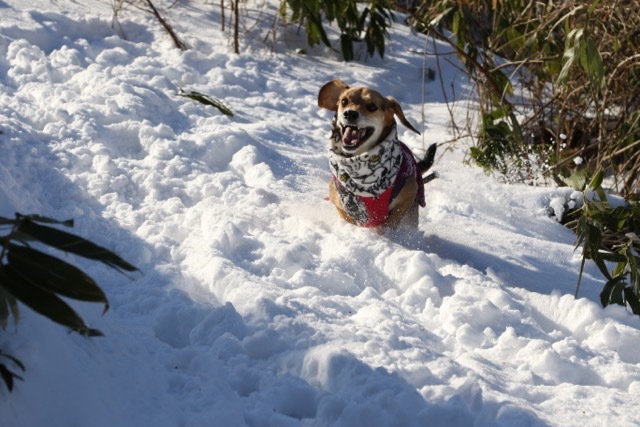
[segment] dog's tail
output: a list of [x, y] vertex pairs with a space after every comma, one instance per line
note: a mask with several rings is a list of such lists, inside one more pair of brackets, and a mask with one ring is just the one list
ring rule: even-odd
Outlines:
[[[429, 146], [423, 159], [418, 162], [418, 165], [421, 175], [424, 175], [433, 165], [437, 148], [437, 144], [435, 143]], [[433, 172], [423, 177], [423, 182], [427, 183], [438, 177], [437, 172]]]

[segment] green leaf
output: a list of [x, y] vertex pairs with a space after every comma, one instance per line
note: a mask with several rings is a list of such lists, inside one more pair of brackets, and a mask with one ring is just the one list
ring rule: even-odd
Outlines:
[[14, 382], [14, 378], [19, 379], [23, 379], [20, 377], [12, 371], [7, 368], [5, 364], [0, 364], [0, 375], [5, 383], [7, 387], [7, 388], [10, 392], [13, 391]]
[[603, 289], [600, 294], [600, 298], [601, 304], [604, 308], [605, 307], [609, 305], [611, 291], [614, 285], [615, 284], [611, 282], [613, 281], [608, 281], [603, 288]]
[[586, 35], [580, 40], [579, 47], [579, 61], [583, 69], [589, 78], [592, 84], [597, 87], [601, 87], [603, 83], [604, 70], [603, 61], [595, 43], [591, 37]]
[[358, 21], [358, 28], [364, 28], [366, 22], [366, 18], [368, 17], [370, 13], [370, 9], [369, 8], [365, 8], [362, 13]]
[[622, 260], [617, 262], [611, 273], [613, 277], [619, 276], [624, 274], [626, 270], [627, 266], [626, 257], [622, 256]]
[[[23, 380], [23, 378], [10, 369], [4, 364], [0, 362], [0, 376], [5, 383], [10, 393], [13, 389], [14, 383], [14, 379]], [[12, 362], [12, 364], [16, 366], [24, 372], [26, 370], [24, 365], [21, 361], [14, 357], [1, 351], [0, 352], [0, 356], [5, 358]]]
[[6, 299], [7, 292], [0, 286], [0, 326], [3, 330], [7, 328], [8, 323], [9, 313], [7, 298]]
[[601, 250], [599, 250], [598, 253], [598, 257], [599, 257], [606, 261], [618, 263], [626, 264], [627, 258], [624, 254]]
[[624, 287], [624, 294], [627, 302], [631, 308], [633, 313], [637, 315], [640, 315], [640, 301], [638, 298], [638, 296], [634, 293], [632, 289], [628, 287]]
[[195, 91], [184, 92], [182, 89], [180, 89], [179, 96], [185, 97], [194, 100], [203, 104], [212, 106], [218, 109], [219, 111], [228, 116], [233, 116], [233, 112], [227, 107], [219, 100], [215, 98], [205, 94]]
[[633, 288], [636, 293], [640, 293], [640, 257], [636, 256], [633, 246], [632, 247], [631, 242], [626, 248], [625, 253], [627, 261], [629, 266], [630, 276], [630, 281]]
[[343, 34], [340, 37], [341, 46], [343, 58], [346, 61], [352, 61], [354, 58], [353, 46], [353, 42], [349, 36]]
[[569, 76], [569, 72], [575, 63], [577, 47], [576, 46], [572, 46], [565, 49], [562, 59], [562, 67], [560, 71], [556, 80], [556, 86], [560, 86], [564, 85], [567, 81]]
[[611, 303], [619, 304], [620, 305], [624, 305], [623, 292], [625, 286], [624, 280], [624, 276], [619, 276], [608, 281], [605, 285], [600, 295], [601, 303], [604, 308]]
[[498, 87], [500, 92], [501, 98], [496, 100], [498, 105], [507, 95], [513, 94], [513, 87], [511, 81], [503, 72], [497, 69], [489, 73]]
[[608, 280], [612, 280], [611, 274], [610, 274], [606, 265], [603, 258], [599, 256], [595, 256], [594, 255], [593, 260], [601, 272]]
[[15, 357], [0, 350], [0, 356], [5, 358], [8, 359], [22, 371], [26, 371], [26, 367], [25, 366], [20, 360]]
[[20, 214], [16, 214], [16, 218], [19, 220], [24, 219], [28, 219], [32, 221], [44, 224], [48, 224], [63, 225], [67, 227], [74, 227], [74, 220], [72, 219], [64, 220], [62, 221], [43, 216], [36, 214], [24, 215]]
[[104, 312], [108, 310], [109, 305], [106, 296], [94, 280], [78, 268], [59, 259], [31, 248], [18, 245], [9, 244], [8, 263], [12, 267], [33, 284], [47, 291], [78, 300], [90, 302], [99, 302], [104, 304]]
[[279, 14], [282, 19], [286, 21], [287, 13], [287, 2], [285, 1], [281, 1], [279, 7]]
[[19, 313], [17, 303], [14, 296], [3, 288], [0, 282], [0, 326], [3, 330], [7, 328], [9, 315], [13, 315], [15, 324], [17, 324], [19, 317]]
[[25, 219], [19, 223], [18, 231], [30, 236], [43, 243], [66, 252], [70, 252], [83, 257], [101, 262], [108, 266], [117, 270], [122, 270], [132, 272], [138, 271], [138, 269], [124, 260], [114, 253], [106, 249], [78, 236], [53, 228], [39, 225], [32, 221]]
[[303, 2], [305, 5], [305, 15], [307, 22], [307, 36], [311, 45], [317, 44], [320, 40], [327, 46], [332, 46], [329, 40], [322, 24], [322, 21], [319, 15], [319, 11], [315, 11], [311, 10], [306, 6], [308, 2]]
[[433, 26], [439, 26], [442, 20], [450, 14], [450, 12], [455, 8], [453, 7], [449, 7], [447, 8], [446, 8], [432, 19], [429, 24]]
[[36, 312], [46, 317], [55, 322], [65, 326], [84, 335], [93, 336], [99, 336], [103, 334], [99, 331], [88, 328], [80, 317], [72, 308], [59, 298], [50, 292], [45, 291], [31, 283], [30, 280], [22, 275], [10, 266], [2, 266], [0, 269], [0, 285], [15, 296], [15, 298]]
[[602, 239], [602, 232], [599, 226], [591, 222], [587, 221], [586, 225], [585, 248], [589, 256], [593, 258], [597, 257], [601, 245]]
[[588, 176], [588, 172], [585, 170], [579, 170], [567, 178], [564, 179], [565, 183], [572, 188], [577, 191], [584, 191], [587, 185], [588, 180], [589, 180]]
[[574, 249], [574, 251], [585, 241], [587, 233], [587, 221], [585, 215], [581, 215], [577, 220], [576, 231], [576, 243]]
[[599, 170], [593, 177], [589, 183], [589, 188], [593, 189], [594, 191], [600, 188], [601, 188], [602, 183], [604, 178], [604, 174], [603, 170]]

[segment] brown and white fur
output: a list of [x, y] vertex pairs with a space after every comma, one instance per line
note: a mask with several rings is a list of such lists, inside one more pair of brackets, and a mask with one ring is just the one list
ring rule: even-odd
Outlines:
[[[395, 99], [383, 96], [378, 92], [366, 87], [350, 87], [341, 80], [331, 80], [320, 89], [318, 97], [318, 106], [336, 112], [333, 123], [331, 142], [331, 151], [345, 157], [362, 155], [383, 142], [396, 125], [395, 116], [405, 126], [416, 133], [420, 134], [405, 117], [402, 109]], [[420, 173], [416, 178], [403, 180], [401, 188], [394, 188], [387, 219], [381, 228], [389, 227], [394, 229], [401, 225], [418, 228], [418, 191], [423, 191], [422, 183], [418, 182], [422, 175], [432, 165], [436, 147], [434, 143], [429, 149], [425, 159], [416, 163]], [[329, 185], [329, 199], [335, 206], [340, 216], [352, 224], [361, 225], [343, 205], [339, 192], [344, 190], [333, 178]], [[436, 176], [432, 174], [423, 180], [423, 183]]]

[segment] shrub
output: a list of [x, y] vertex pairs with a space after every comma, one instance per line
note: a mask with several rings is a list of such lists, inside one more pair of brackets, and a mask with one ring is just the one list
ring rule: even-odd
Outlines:
[[[621, 194], [629, 195], [638, 189], [640, 172], [640, 94], [638, 90], [640, 83], [640, 4], [626, 1], [605, 2], [586, 0], [571, 0], [563, 2], [521, 0], [487, 1], [424, 0], [408, 11], [418, 28], [450, 44], [474, 82], [480, 97], [480, 128], [471, 158], [486, 168], [503, 174], [505, 161], [519, 167], [522, 153], [537, 152], [550, 167], [543, 173], [558, 182], [579, 168], [602, 169], [612, 178], [614, 188]], [[451, 31], [454, 37], [445, 35], [445, 29]]]
[[582, 245], [582, 260], [576, 292], [576, 298], [579, 291], [585, 260], [592, 259], [607, 281], [600, 295], [601, 302], [604, 307], [612, 303], [630, 307], [634, 313], [640, 316], [640, 204], [636, 201], [624, 201], [613, 206], [602, 186], [604, 172], [600, 171], [591, 178], [584, 172], [579, 172], [568, 179], [568, 183], [576, 190], [584, 193], [582, 206], [572, 211], [566, 216], [567, 220], [566, 225], [575, 231], [577, 238], [576, 247]]
[[280, 14], [284, 21], [297, 22], [305, 28], [308, 44], [312, 46], [323, 42], [328, 48], [332, 45], [324, 28], [323, 20], [327, 20], [329, 24], [336, 23], [340, 31], [340, 44], [343, 57], [346, 61], [355, 60], [354, 43], [364, 41], [369, 56], [373, 56], [376, 52], [383, 58], [385, 47], [385, 39], [388, 34], [387, 30], [391, 25], [394, 19], [391, 9], [391, 2], [387, 0], [370, 0], [366, 2], [359, 2], [355, 0], [283, 0], [280, 7]]
[[[95, 281], [81, 270], [65, 261], [39, 250], [34, 246], [41, 244], [102, 263], [121, 272], [134, 272], [138, 269], [110, 251], [82, 238], [53, 227], [51, 225], [73, 226], [73, 220], [59, 221], [40, 216], [16, 214], [15, 219], [0, 218], [0, 227], [9, 227], [8, 234], [0, 236], [1, 247], [0, 258], [0, 326], [6, 330], [10, 316], [17, 323], [19, 316], [18, 301], [47, 318], [85, 336], [99, 336], [103, 334], [99, 331], [88, 327], [81, 318], [61, 297], [82, 301], [103, 303], [105, 313], [109, 307], [107, 298]], [[9, 389], [13, 389], [13, 380], [21, 377], [5, 363], [0, 363], [0, 375]], [[16, 358], [0, 351], [1, 356], [23, 371], [23, 364]]]

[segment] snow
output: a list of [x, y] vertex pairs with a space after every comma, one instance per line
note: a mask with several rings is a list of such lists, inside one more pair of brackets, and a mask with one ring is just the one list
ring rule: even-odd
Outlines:
[[[464, 121], [471, 87], [454, 64], [436, 59], [447, 47], [422, 38], [396, 22], [384, 58], [343, 64], [333, 52], [318, 48], [303, 56], [294, 50], [301, 45], [295, 28], [280, 28], [276, 46], [261, 42], [273, 22], [275, 4], [258, 2], [248, 15], [242, 55], [231, 54], [228, 35], [219, 30], [219, 6], [200, 1], [175, 3], [168, 17], [191, 49], [179, 52], [151, 16], [131, 8], [119, 14], [119, 25], [112, 26], [113, 12], [108, 1], [1, 0], [0, 41], [0, 216], [12, 217], [15, 211], [75, 220], [74, 232], [111, 249], [142, 270], [129, 278], [97, 264], [71, 258], [98, 281], [112, 304], [105, 316], [100, 305], [71, 302], [90, 325], [106, 336], [92, 339], [73, 334], [22, 307], [20, 322], [0, 333], [0, 349], [21, 359], [28, 368], [12, 394], [1, 388], [0, 413], [5, 426], [421, 426], [638, 426], [636, 401], [640, 393], [640, 320], [621, 307], [600, 308], [597, 297], [603, 283], [594, 265], [587, 265], [578, 300], [573, 297], [580, 261], [573, 234], [547, 215], [549, 207], [560, 210], [571, 189], [502, 184], [465, 163], [465, 142], [441, 144], [435, 167], [441, 177], [427, 185], [427, 207], [420, 212], [420, 229], [382, 236], [344, 223], [325, 199], [329, 177], [327, 142], [331, 114], [316, 107], [317, 90], [332, 78], [369, 86], [398, 99], [408, 119], [422, 131], [422, 137], [400, 127], [400, 138], [420, 154], [430, 143], [450, 141], [448, 98], [459, 123]], [[234, 113], [233, 117], [178, 95], [180, 89], [200, 91], [223, 101]], [[426, 81], [422, 123], [422, 68], [425, 61], [445, 82]]]

